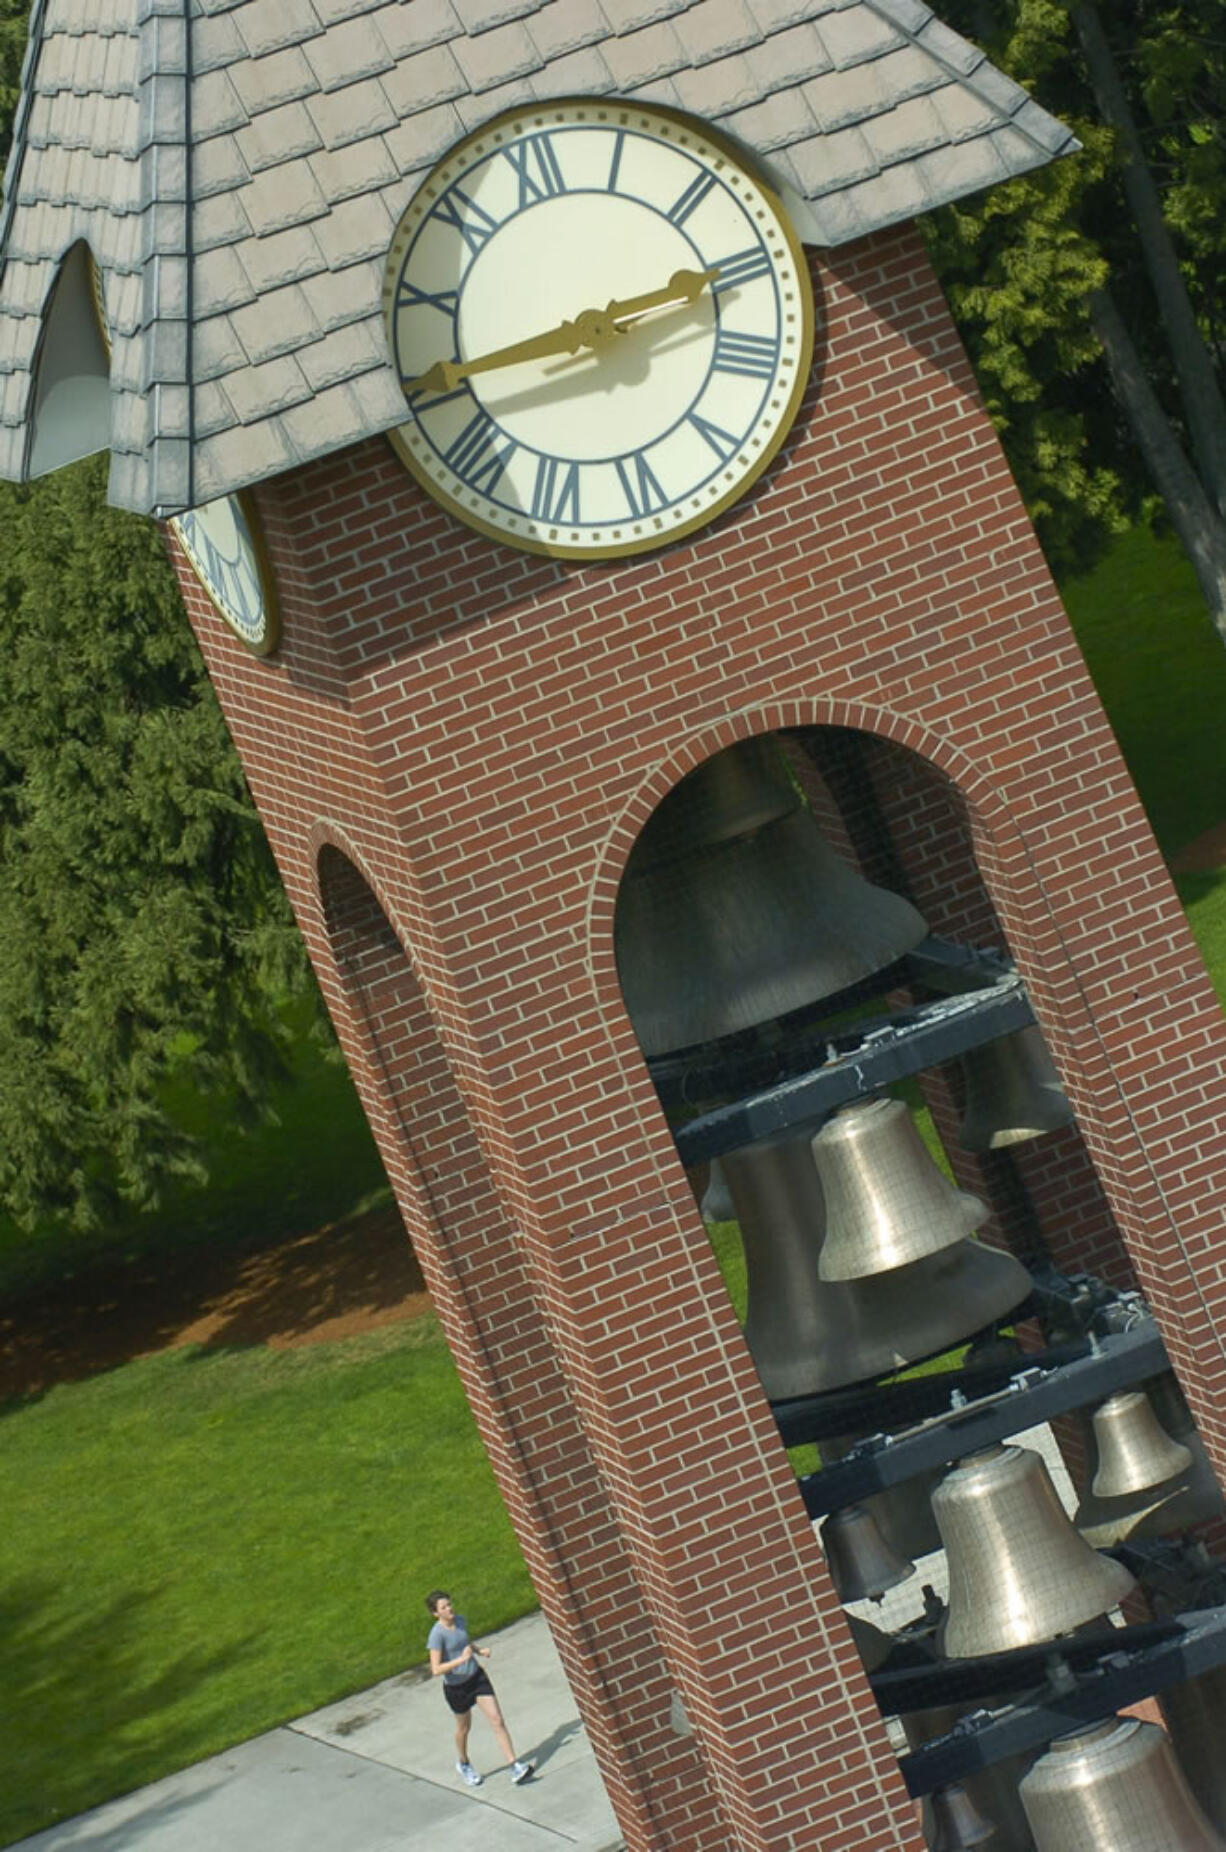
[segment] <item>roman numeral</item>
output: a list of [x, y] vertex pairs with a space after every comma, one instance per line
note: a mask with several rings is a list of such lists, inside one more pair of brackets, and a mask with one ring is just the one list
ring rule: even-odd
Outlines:
[[421, 289], [402, 278], [398, 284], [396, 309], [414, 308], [424, 306], [435, 308], [450, 316], [454, 316], [458, 306], [458, 291], [429, 292]]
[[628, 457], [615, 459], [615, 465], [632, 517], [641, 517], [652, 512], [654, 508], [665, 506], [667, 501], [665, 493], [649, 466], [643, 452], [636, 452]]
[[756, 378], [770, 378], [774, 372], [779, 358], [779, 346], [773, 338], [727, 331], [721, 328], [717, 336], [713, 360], [714, 368], [721, 371]]
[[551, 137], [545, 132], [524, 137], [521, 141], [503, 150], [518, 176], [520, 210], [538, 200], [563, 193], [566, 187]]
[[709, 445], [722, 462], [737, 451], [740, 439], [716, 424], [691, 411], [688, 416], [688, 421], [698, 433]]
[[542, 455], [539, 460], [533, 490], [531, 512], [534, 519], [549, 524], [561, 524], [580, 521], [579, 464], [564, 464], [562, 460], [548, 455]]
[[719, 274], [712, 286], [714, 292], [718, 295], [748, 283], [763, 275], [769, 274], [771, 267], [769, 256], [763, 246], [756, 245], [719, 261]]
[[674, 203], [667, 216], [676, 226], [681, 226], [692, 213], [701, 203], [716, 184], [715, 175], [700, 172]]
[[491, 493], [516, 446], [482, 408], [478, 409], [444, 454], [444, 462], [471, 487], [485, 493]]
[[432, 215], [460, 233], [471, 254], [476, 255], [497, 227], [497, 223], [489, 214], [458, 187], [452, 187], [440, 200]]

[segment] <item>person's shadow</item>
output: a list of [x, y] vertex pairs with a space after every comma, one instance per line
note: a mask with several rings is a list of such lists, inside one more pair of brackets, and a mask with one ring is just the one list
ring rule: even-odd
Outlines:
[[558, 1751], [580, 1734], [582, 1727], [579, 1719], [574, 1718], [559, 1726], [529, 1752], [529, 1758], [535, 1762], [537, 1774]]

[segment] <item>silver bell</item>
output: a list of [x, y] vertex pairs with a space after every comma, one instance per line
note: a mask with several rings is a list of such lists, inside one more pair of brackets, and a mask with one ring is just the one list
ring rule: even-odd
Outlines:
[[694, 770], [668, 793], [644, 826], [627, 862], [618, 894], [615, 924], [616, 957], [625, 1003], [643, 1051], [651, 1056], [701, 1043], [768, 1021], [851, 987], [897, 961], [926, 935], [926, 923], [908, 901], [865, 881], [827, 843], [793, 783], [778, 743], [765, 736], [733, 745]]
[[825, 1201], [806, 1133], [789, 1132], [724, 1155], [721, 1161], [742, 1235], [749, 1295], [745, 1335], [766, 1394], [772, 1400], [793, 1399], [881, 1376], [944, 1350], [1011, 1311], [1030, 1292], [1030, 1278], [1014, 1257], [968, 1241], [877, 1277], [828, 1283], [818, 1276], [825, 1231]]
[[1090, 1489], [1098, 1498], [1113, 1498], [1144, 1491], [1164, 1484], [1192, 1467], [1192, 1456], [1188, 1448], [1172, 1440], [1162, 1428], [1144, 1391], [1134, 1390], [1115, 1394], [1095, 1411], [1093, 1425], [1098, 1451], [1098, 1463]]
[[1134, 1578], [1120, 1565], [1090, 1549], [1065, 1514], [1040, 1454], [1018, 1446], [993, 1446], [966, 1458], [949, 1473], [933, 1494], [933, 1508], [946, 1550], [950, 1584], [944, 1649], [951, 1658], [971, 1657], [1036, 1644], [1058, 1637], [1110, 1611], [1135, 1587]]
[[944, 1176], [926, 1150], [905, 1103], [892, 1097], [860, 1101], [833, 1115], [813, 1138], [812, 1149], [826, 1203], [827, 1230], [819, 1264], [823, 1280], [846, 1280], [876, 1275], [918, 1260], [964, 1240], [989, 1217], [987, 1208], [979, 1199], [957, 1189]]
[[[998, 1760], [963, 1777], [959, 1784], [970, 1798], [978, 1814], [992, 1826], [992, 1836], [983, 1842], [987, 1852], [1033, 1852], [1033, 1839], [1022, 1805], [1017, 1785], [1033, 1759], [1031, 1754], [1019, 1754]], [[1001, 1701], [987, 1696], [976, 1701], [906, 1713], [900, 1717], [909, 1747], [916, 1748], [950, 1732], [962, 1717], [977, 1709], [996, 1709]], [[937, 1825], [933, 1815], [932, 1797], [924, 1797], [923, 1830], [931, 1848]]]
[[830, 1574], [840, 1601], [846, 1603], [869, 1599], [879, 1599], [891, 1588], [909, 1579], [915, 1572], [915, 1565], [890, 1549], [870, 1513], [862, 1505], [851, 1505], [831, 1514], [820, 1527], [820, 1536]]
[[930, 1798], [929, 1825], [926, 1830], [930, 1852], [963, 1852], [967, 1849], [988, 1846], [995, 1837], [995, 1827], [977, 1810], [964, 1785], [951, 1783], [933, 1792]]
[[960, 1145], [967, 1151], [979, 1153], [1009, 1147], [1072, 1124], [1074, 1117], [1037, 1025], [1033, 1025], [966, 1052], [961, 1058], [965, 1093], [964, 1117], [958, 1135]]
[[1020, 1783], [1021, 1797], [1039, 1852], [1151, 1852], [1226, 1852], [1226, 1844], [1202, 1813], [1177, 1766], [1168, 1737], [1159, 1727], [1133, 1718], [1115, 1718], [1086, 1731], [1056, 1740]]
[[726, 1174], [719, 1159], [710, 1162], [708, 1182], [700, 1204], [700, 1214], [705, 1222], [723, 1223], [735, 1218], [735, 1210], [729, 1190]]

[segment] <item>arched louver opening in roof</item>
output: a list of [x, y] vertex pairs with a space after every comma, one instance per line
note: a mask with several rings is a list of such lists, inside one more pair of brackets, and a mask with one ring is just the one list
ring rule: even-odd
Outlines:
[[101, 319], [92, 258], [85, 242], [77, 242], [67, 253], [47, 304], [36, 370], [28, 474], [39, 477], [109, 446], [111, 409], [108, 347]]

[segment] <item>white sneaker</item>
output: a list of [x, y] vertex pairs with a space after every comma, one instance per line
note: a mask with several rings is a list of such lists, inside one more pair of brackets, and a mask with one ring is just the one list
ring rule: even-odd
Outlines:
[[458, 1761], [455, 1766], [457, 1771], [468, 1786], [475, 1787], [482, 1784], [482, 1776], [468, 1761]]
[[512, 1773], [513, 1784], [518, 1785], [525, 1781], [533, 1774], [535, 1765], [530, 1761], [518, 1761], [513, 1762]]

